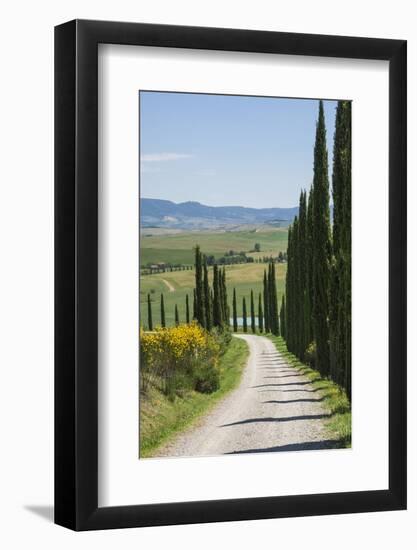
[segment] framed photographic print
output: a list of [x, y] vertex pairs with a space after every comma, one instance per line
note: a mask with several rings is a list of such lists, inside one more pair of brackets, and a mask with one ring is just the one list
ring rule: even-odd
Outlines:
[[406, 41], [77, 20], [55, 27], [56, 338], [55, 343], [55, 522], [75, 530], [82, 530], [392, 510], [406, 508]]

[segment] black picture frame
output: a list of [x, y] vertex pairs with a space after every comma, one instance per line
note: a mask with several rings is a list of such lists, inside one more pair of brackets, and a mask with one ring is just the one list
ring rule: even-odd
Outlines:
[[[55, 27], [55, 523], [76, 530], [86, 530], [257, 519], [406, 509], [406, 111], [406, 41], [214, 28], [206, 28], [97, 21], [74, 20]], [[269, 497], [111, 507], [98, 507], [98, 353], [97, 346], [98, 322], [98, 45], [105, 43], [214, 50], [378, 60], [389, 61], [389, 488], [385, 490]]]

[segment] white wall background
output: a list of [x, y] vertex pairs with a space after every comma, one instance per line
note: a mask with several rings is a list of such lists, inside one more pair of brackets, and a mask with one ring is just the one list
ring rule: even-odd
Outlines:
[[414, 548], [416, 543], [417, 500], [416, 481], [417, 448], [416, 351], [414, 345], [417, 326], [415, 285], [409, 288], [409, 510], [404, 512], [277, 520], [224, 524], [168, 527], [75, 534], [52, 524], [53, 472], [53, 26], [70, 19], [79, 18], [260, 29], [299, 32], [401, 38], [408, 40], [409, 65], [409, 281], [417, 279], [416, 159], [417, 139], [416, 111], [417, 81], [417, 38], [413, 2], [404, 0], [394, 2], [348, 0], [343, 4], [328, 0], [283, 2], [260, 0], [256, 2], [213, 0], [204, 3], [187, 0], [140, 2], [124, 0], [16, 1], [1, 8], [0, 121], [1, 159], [0, 240], [1, 244], [0, 291], [0, 490], [1, 546], [8, 549], [30, 547], [50, 549], [89, 548], [93, 545], [102, 548], [154, 548], [163, 547], [187, 549], [238, 546], [243, 549], [261, 545], [276, 545], [289, 548], [351, 549], [369, 544], [380, 549], [396, 547]]

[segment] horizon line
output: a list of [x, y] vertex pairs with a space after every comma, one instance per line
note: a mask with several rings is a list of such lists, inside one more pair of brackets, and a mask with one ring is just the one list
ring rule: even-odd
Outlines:
[[198, 204], [202, 206], [213, 208], [250, 208], [255, 210], [272, 209], [290, 209], [299, 208], [299, 205], [291, 206], [272, 206], [260, 207], [246, 206], [235, 204], [230, 204], [222, 205], [218, 206], [210, 205], [194, 200], [190, 200], [186, 201], [178, 202], [168, 199], [163, 199], [151, 197], [140, 197], [140, 200], [144, 199], [149, 200], [161, 201], [168, 202], [172, 203], [176, 205], [180, 205], [190, 203]]

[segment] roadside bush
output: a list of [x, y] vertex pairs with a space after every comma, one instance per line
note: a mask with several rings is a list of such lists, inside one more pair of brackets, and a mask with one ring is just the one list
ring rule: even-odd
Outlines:
[[164, 393], [172, 398], [188, 389], [194, 389], [200, 392], [209, 393], [219, 388], [219, 374], [218, 360], [222, 345], [217, 341], [217, 337], [207, 332], [196, 323], [168, 328], [157, 328], [152, 334], [141, 331], [140, 340], [140, 369], [141, 391], [146, 392], [149, 384], [157, 385]]
[[210, 334], [217, 342], [220, 348], [220, 355], [222, 355], [226, 352], [227, 348], [231, 341], [232, 337], [232, 333], [229, 327], [225, 327], [219, 328], [215, 327]]

